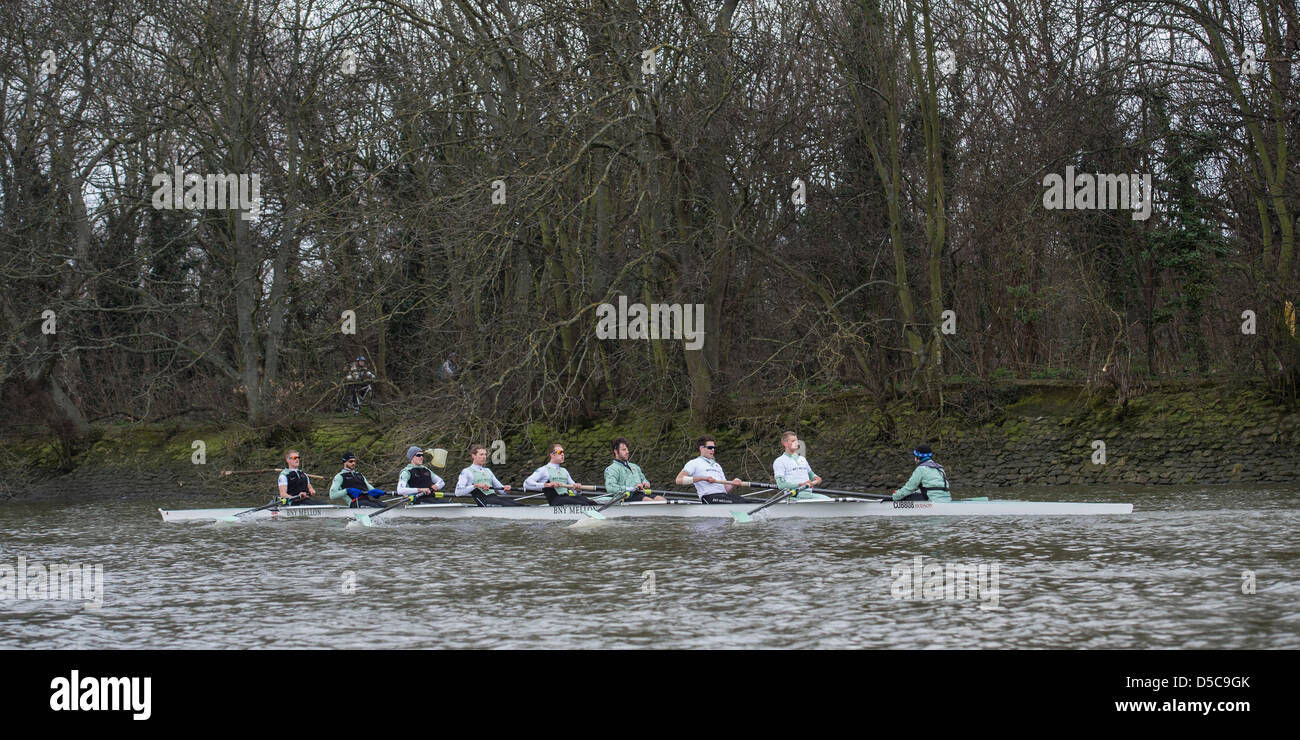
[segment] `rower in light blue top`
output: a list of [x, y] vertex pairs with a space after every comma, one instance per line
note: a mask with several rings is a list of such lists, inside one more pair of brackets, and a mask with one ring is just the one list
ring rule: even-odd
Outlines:
[[922, 444], [916, 447], [912, 452], [916, 465], [913, 473], [905, 485], [893, 493], [893, 501], [924, 501], [951, 502], [950, 488], [944, 468], [932, 460], [933, 453], [929, 445]]
[[797, 433], [788, 430], [782, 434], [781, 442], [785, 452], [774, 461], [773, 468], [775, 482], [782, 490], [799, 489], [790, 499], [828, 499], [828, 496], [806, 490], [822, 484], [822, 478], [814, 473], [805, 457], [799, 454], [800, 442]]

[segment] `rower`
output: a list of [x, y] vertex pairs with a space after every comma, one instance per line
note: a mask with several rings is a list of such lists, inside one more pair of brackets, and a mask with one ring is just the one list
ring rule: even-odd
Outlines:
[[500, 482], [489, 468], [483, 467], [487, 460], [487, 448], [479, 443], [471, 446], [471, 464], [460, 472], [455, 490], [457, 496], [472, 496], [480, 507], [493, 506], [526, 506], [511, 498], [498, 494], [488, 493], [492, 488], [510, 492], [511, 487]]
[[625, 495], [626, 501], [639, 501], [643, 500], [664, 501], [665, 497], [645, 493], [652, 487], [637, 464], [630, 462], [630, 447], [626, 438], [619, 437], [610, 441], [615, 460], [604, 470], [605, 490], [614, 496]]
[[350, 499], [349, 508], [382, 508], [383, 504], [377, 500], [384, 495], [384, 491], [374, 488], [363, 474], [356, 471], [357, 459], [351, 452], [345, 452], [342, 456], [343, 469], [333, 479], [329, 493], [331, 500]]
[[916, 466], [913, 473], [905, 485], [893, 493], [893, 501], [928, 501], [951, 502], [950, 490], [944, 468], [932, 460], [933, 453], [929, 445], [922, 444], [917, 446], [912, 452]]
[[437, 498], [443, 498], [441, 491], [445, 484], [443, 480], [423, 464], [427, 454], [416, 446], [410, 446], [405, 454], [409, 464], [400, 472], [396, 492], [399, 495], [408, 497], [413, 504], [420, 498], [431, 496]]
[[290, 505], [322, 505], [309, 499], [316, 493], [306, 473], [300, 469], [301, 456], [298, 450], [288, 450], [285, 456], [286, 467], [279, 475], [278, 481], [279, 499], [284, 500], [306, 493], [306, 496], [291, 502]]
[[561, 444], [551, 444], [548, 448], [549, 462], [536, 470], [525, 482], [524, 487], [525, 491], [543, 491], [550, 506], [574, 505], [581, 506], [600, 506], [597, 502], [575, 493], [561, 493], [561, 491], [573, 491], [581, 487], [572, 478], [564, 467], [565, 452]]
[[712, 436], [704, 435], [698, 439], [699, 456], [686, 464], [675, 480], [677, 485], [694, 484], [698, 495], [704, 503], [752, 503], [752, 500], [730, 492], [734, 487], [742, 485], [742, 481], [738, 478], [728, 482], [720, 465], [714, 458], [716, 447], [716, 441]]
[[828, 499], [828, 496], [805, 490], [821, 485], [823, 479], [813, 472], [805, 457], [799, 454], [800, 442], [797, 433], [790, 431], [782, 433], [781, 442], [785, 452], [773, 462], [773, 470], [776, 484], [783, 490], [794, 489], [798, 492], [789, 497], [793, 499]]

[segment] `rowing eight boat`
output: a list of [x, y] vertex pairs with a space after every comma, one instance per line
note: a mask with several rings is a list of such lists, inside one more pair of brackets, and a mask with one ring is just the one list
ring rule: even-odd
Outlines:
[[[770, 506], [759, 515], [768, 518], [822, 518], [896, 516], [1042, 516], [1130, 514], [1134, 508], [1129, 503], [1092, 503], [1001, 501], [964, 501], [947, 502], [903, 501], [868, 502], [846, 499], [796, 500]], [[562, 506], [480, 507], [474, 504], [440, 503], [414, 505], [393, 510], [389, 516], [447, 519], [476, 518], [564, 521], [586, 518], [585, 512], [597, 508], [588, 506]], [[731, 518], [733, 511], [749, 510], [746, 505], [643, 501], [621, 503], [604, 510], [606, 518], [691, 517]], [[307, 518], [351, 518], [374, 510], [325, 505], [274, 508], [247, 514], [242, 518], [249, 521]], [[242, 508], [219, 509], [159, 510], [164, 521], [207, 521], [244, 512]]]

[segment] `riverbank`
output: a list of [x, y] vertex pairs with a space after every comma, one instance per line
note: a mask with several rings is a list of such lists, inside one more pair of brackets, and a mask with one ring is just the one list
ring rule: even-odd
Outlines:
[[[729, 423], [706, 427], [719, 440], [718, 458], [729, 475], [751, 480], [769, 480], [780, 432], [791, 427], [807, 442], [811, 464], [831, 484], [879, 490], [895, 488], [911, 472], [910, 447], [921, 441], [932, 443], [955, 486], [965, 489], [1052, 485], [1285, 483], [1300, 480], [1300, 414], [1273, 404], [1261, 390], [1208, 384], [1167, 385], [1118, 405], [1110, 394], [1087, 393], [1078, 383], [1045, 382], [946, 388], [943, 409], [921, 409], [900, 401], [880, 410], [864, 392], [848, 392], [724, 404], [717, 415]], [[315, 485], [323, 496], [343, 450], [357, 454], [369, 479], [380, 488], [391, 489], [403, 464], [402, 453], [410, 444], [449, 449], [448, 465], [438, 473], [451, 482], [466, 463], [469, 440], [412, 425], [399, 428], [392, 420], [359, 416], [319, 416], [301, 420], [295, 429], [259, 430], [236, 424], [120, 424], [95, 427], [95, 440], [69, 460], [55, 436], [34, 432], [0, 437], [0, 450], [7, 462], [0, 474], [0, 496], [16, 499], [153, 498], [163, 491], [195, 498], [260, 496], [271, 493], [284, 448], [301, 449], [308, 472], [324, 476]], [[578, 481], [600, 483], [612, 436], [631, 439], [635, 458], [655, 485], [667, 487], [685, 462], [696, 454], [695, 438], [703, 429], [684, 412], [635, 409], [562, 431], [534, 423], [505, 434], [489, 464], [503, 481], [517, 485], [542, 462], [546, 443], [562, 441], [568, 451], [568, 467]], [[222, 476], [222, 471], [268, 470]]]

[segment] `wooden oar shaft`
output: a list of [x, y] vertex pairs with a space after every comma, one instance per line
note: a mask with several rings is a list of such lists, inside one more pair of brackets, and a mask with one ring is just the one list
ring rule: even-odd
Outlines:
[[[281, 505], [281, 501], [278, 497], [271, 502], [262, 506], [240, 512], [223, 518], [226, 520], [233, 521], [246, 514], [253, 513], [277, 506]], [[307, 494], [298, 494], [286, 500], [285, 504], [303, 498]]]

